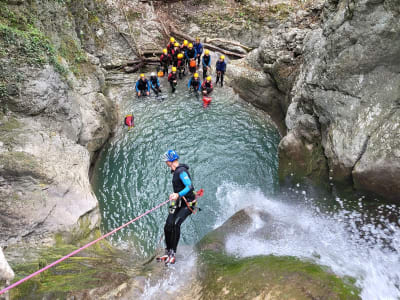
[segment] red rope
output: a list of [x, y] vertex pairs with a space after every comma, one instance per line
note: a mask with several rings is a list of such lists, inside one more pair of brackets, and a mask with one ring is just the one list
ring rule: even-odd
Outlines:
[[76, 250], [75, 250], [67, 255], [57, 260], [43, 268], [35, 272], [16, 282], [0, 291], [0, 295], [19, 285], [28, 280], [48, 269], [60, 263], [70, 257], [76, 254], [98, 242], [111, 235], [139, 219], [155, 210], [168, 203], [171, 200], [167, 200], [162, 203], [147, 211], [141, 215], [135, 218], [115, 229], [93, 241]]

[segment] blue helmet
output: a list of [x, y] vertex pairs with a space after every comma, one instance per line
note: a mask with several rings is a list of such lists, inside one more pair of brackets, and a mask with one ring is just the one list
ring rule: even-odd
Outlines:
[[167, 161], [172, 162], [178, 159], [179, 159], [179, 155], [175, 152], [177, 151], [172, 150], [168, 150], [167, 153], [166, 151], [163, 157], [164, 161]]

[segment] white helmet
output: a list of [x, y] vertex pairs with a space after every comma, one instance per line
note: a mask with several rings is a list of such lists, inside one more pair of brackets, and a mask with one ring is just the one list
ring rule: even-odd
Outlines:
[[149, 75], [152, 76], [156, 76], [155, 72], [153, 72]]

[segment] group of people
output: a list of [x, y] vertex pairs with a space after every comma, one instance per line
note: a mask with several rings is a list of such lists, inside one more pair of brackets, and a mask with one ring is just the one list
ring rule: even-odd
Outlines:
[[[213, 89], [212, 79], [210, 75], [211, 69], [211, 60], [210, 51], [207, 49], [204, 50], [199, 38], [197, 36], [195, 43], [190, 43], [185, 39], [181, 46], [172, 36], [169, 42], [160, 57], [160, 70], [157, 74], [152, 72], [149, 81], [144, 74], [140, 74], [140, 78], [136, 83], [136, 91], [138, 96], [146, 95], [149, 96], [151, 89], [157, 96], [161, 91], [160, 80], [157, 78], [168, 75], [168, 81], [171, 87], [172, 94], [174, 93], [178, 82], [178, 78], [181, 79], [186, 75], [187, 68], [192, 77], [188, 80], [188, 88], [196, 93], [201, 91], [204, 96], [208, 96], [212, 93]], [[224, 75], [226, 70], [225, 56], [221, 55], [216, 63], [216, 84], [220, 83], [221, 87], [223, 86]], [[203, 83], [200, 78], [198, 71], [200, 64], [201, 60], [203, 75]], [[171, 72], [168, 71], [171, 65]]]

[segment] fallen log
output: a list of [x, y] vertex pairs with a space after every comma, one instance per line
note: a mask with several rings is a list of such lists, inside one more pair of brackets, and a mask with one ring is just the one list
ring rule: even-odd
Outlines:
[[211, 39], [206, 38], [204, 41], [206, 43], [210, 43], [217, 42], [225, 44], [229, 44], [235, 46], [241, 47], [242, 48], [248, 52], [252, 51], [254, 49], [249, 47], [248, 47], [237, 42], [224, 39], [219, 38], [215, 38]]
[[[239, 58], [243, 58], [247, 55], [239, 53], [223, 49], [219, 47], [212, 45], [208, 43], [203, 43], [203, 47], [213, 51], [217, 51], [226, 55], [235, 57]], [[195, 39], [188, 35], [178, 30], [172, 26], [171, 27], [171, 32], [170, 30], [171, 35], [180, 37], [181, 38], [185, 39], [191, 42], [193, 42], [196, 40]]]

